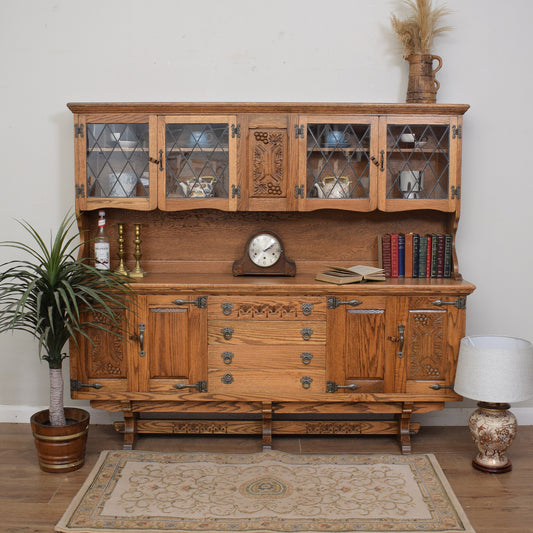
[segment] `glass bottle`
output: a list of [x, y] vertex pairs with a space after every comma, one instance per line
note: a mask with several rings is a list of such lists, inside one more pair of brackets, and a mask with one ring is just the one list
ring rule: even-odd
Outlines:
[[95, 268], [102, 270], [110, 270], [110, 242], [106, 230], [105, 211], [99, 211], [98, 228], [98, 232], [94, 242]]

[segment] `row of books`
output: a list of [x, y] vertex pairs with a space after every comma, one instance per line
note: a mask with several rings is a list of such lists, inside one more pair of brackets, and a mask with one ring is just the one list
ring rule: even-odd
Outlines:
[[452, 259], [453, 236], [449, 234], [431, 234], [421, 235], [416, 233], [400, 234], [392, 233], [378, 236], [378, 252], [379, 266], [384, 270], [386, 277], [399, 278], [450, 278], [453, 270]]

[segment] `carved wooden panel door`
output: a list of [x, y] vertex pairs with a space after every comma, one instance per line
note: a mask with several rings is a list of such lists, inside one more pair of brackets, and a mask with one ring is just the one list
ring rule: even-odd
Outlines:
[[439, 295], [432, 297], [419, 297], [401, 298], [400, 311], [398, 318], [398, 325], [403, 328], [403, 343], [402, 357], [397, 357], [396, 392], [431, 394], [436, 397], [453, 396], [453, 383], [460, 340], [464, 335], [465, 297], [448, 297]]
[[241, 188], [241, 193], [239, 205], [240, 209], [263, 211], [279, 211], [296, 210], [297, 196], [295, 189], [295, 181], [297, 172], [296, 135], [295, 131], [296, 119], [290, 115], [271, 115], [254, 115], [239, 117], [239, 121], [246, 136], [245, 142], [246, 148], [239, 160], [239, 176]]
[[327, 392], [336, 394], [350, 392], [380, 393], [391, 392], [393, 384], [393, 369], [390, 364], [391, 343], [387, 341], [391, 321], [389, 317], [391, 312], [390, 305], [393, 299], [382, 296], [354, 296], [345, 294], [338, 297], [328, 296], [326, 370], [327, 376]]
[[171, 393], [174, 398], [196, 392], [207, 393], [207, 298], [178, 295], [140, 297], [143, 313], [139, 314], [139, 336], [142, 340], [139, 344], [139, 389], [146, 392]]
[[[132, 374], [128, 369], [129, 362], [128, 351], [130, 346], [128, 328], [118, 336], [103, 331], [98, 327], [102, 320], [97, 315], [89, 314], [87, 320], [96, 326], [85, 329], [91, 341], [84, 337], [79, 337], [77, 345], [74, 341], [70, 341], [70, 356], [71, 398], [96, 399], [106, 397], [115, 392], [124, 392], [135, 389], [136, 384], [128, 381]], [[128, 319], [124, 313], [124, 322]]]

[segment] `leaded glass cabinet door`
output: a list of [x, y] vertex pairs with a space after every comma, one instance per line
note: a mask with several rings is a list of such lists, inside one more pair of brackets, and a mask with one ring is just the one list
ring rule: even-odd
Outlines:
[[154, 162], [156, 150], [156, 118], [145, 115], [103, 115], [96, 117], [91, 117], [90, 122], [79, 116], [75, 126], [75, 135], [77, 155], [80, 159], [76, 188], [76, 198], [80, 209], [92, 209], [102, 207], [111, 207], [146, 210], [155, 208], [157, 200], [157, 174]]
[[239, 129], [234, 116], [160, 116], [159, 129], [159, 208], [166, 210], [208, 208], [236, 210], [238, 191], [236, 184], [236, 143], [239, 136]]
[[300, 178], [296, 193], [300, 197], [299, 210], [309, 210], [327, 208], [336, 208], [363, 211], [369, 211], [377, 208], [378, 128], [378, 117], [330, 116], [300, 117], [300, 123], [296, 134], [301, 136], [300, 145]]
[[389, 211], [412, 209], [433, 209], [450, 212], [456, 210], [460, 194], [460, 169], [461, 123], [457, 117], [448, 118], [422, 117], [418, 119], [399, 117], [383, 118], [380, 127], [380, 158], [383, 162], [380, 166], [380, 208]]

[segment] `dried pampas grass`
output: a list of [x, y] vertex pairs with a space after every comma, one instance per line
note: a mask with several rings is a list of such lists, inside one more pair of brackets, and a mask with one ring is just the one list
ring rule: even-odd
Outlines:
[[409, 17], [404, 20], [400, 20], [392, 13], [391, 20], [392, 26], [403, 48], [403, 56], [407, 57], [413, 54], [431, 54], [434, 37], [453, 28], [446, 26], [439, 26], [440, 20], [451, 12], [443, 6], [433, 8], [432, 4], [432, 0], [402, 0], [402, 3], [408, 8], [411, 13]]

